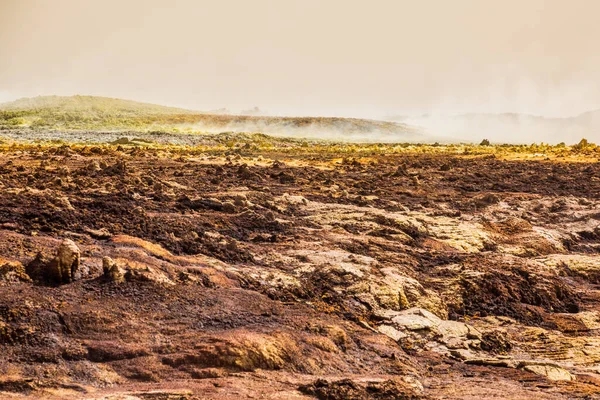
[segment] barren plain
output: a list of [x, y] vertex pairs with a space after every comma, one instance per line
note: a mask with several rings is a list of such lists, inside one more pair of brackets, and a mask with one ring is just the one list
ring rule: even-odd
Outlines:
[[163, 144], [130, 136], [111, 144], [27, 143], [6, 139], [0, 146], [0, 398], [107, 399], [594, 399], [600, 391], [600, 212], [600, 166], [595, 145], [568, 147], [439, 146], [316, 144], [240, 135], [191, 146]]

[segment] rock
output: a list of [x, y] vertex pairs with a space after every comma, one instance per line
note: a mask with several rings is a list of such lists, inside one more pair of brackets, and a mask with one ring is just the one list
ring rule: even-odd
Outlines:
[[550, 364], [534, 364], [532, 365], [526, 365], [521, 368], [524, 370], [535, 374], [544, 376], [550, 380], [555, 381], [571, 381], [576, 378], [568, 371], [560, 367]]
[[411, 315], [417, 315], [422, 316], [428, 319], [433, 322], [437, 325], [441, 320], [441, 318], [440, 318], [428, 310], [416, 307], [415, 307], [408, 309], [401, 312], [402, 314]]
[[245, 180], [253, 178], [255, 175], [249, 168], [247, 164], [244, 164], [240, 165], [237, 171], [237, 175], [242, 179]]
[[227, 201], [222, 203], [222, 211], [226, 213], [230, 213], [231, 214], [236, 212], [236, 207], [233, 202], [229, 201]]
[[339, 326], [335, 325], [327, 325], [321, 327], [321, 332], [334, 342], [341, 350], [346, 351], [347, 348], [351, 341], [347, 334], [345, 330]]
[[155, 143], [154, 141], [147, 139], [137, 137], [130, 140], [130, 144], [141, 145], [146, 145]]
[[[409, 337], [425, 344], [428, 349], [445, 354], [452, 354], [452, 350], [479, 350], [482, 336], [480, 332], [473, 327], [459, 321], [443, 320], [427, 310], [415, 307], [399, 312], [378, 313], [380, 317], [386, 317], [391, 320], [393, 324], [392, 328], [403, 333], [405, 337]], [[393, 338], [399, 336], [392, 330], [382, 325], [380, 332], [385, 334]], [[455, 356], [462, 359], [460, 356]]]
[[391, 338], [392, 340], [397, 341], [407, 337], [408, 335], [402, 332], [401, 332], [392, 326], [390, 325], [380, 325], [377, 329], [379, 332]]
[[315, 336], [305, 339], [306, 343], [320, 350], [330, 353], [339, 353], [339, 349], [329, 338], [320, 336]]
[[112, 282], [121, 283], [125, 281], [125, 271], [117, 265], [115, 261], [109, 257], [104, 257], [102, 261], [103, 265], [103, 275], [107, 280]]
[[157, 194], [162, 194], [165, 190], [165, 186], [163, 183], [159, 182], [155, 182], [153, 188], [154, 192]]
[[452, 338], [467, 337], [469, 330], [468, 326], [466, 324], [456, 321], [449, 320], [445, 320], [440, 323], [436, 328], [437, 332], [445, 338]]
[[397, 285], [392, 281], [385, 280], [385, 281], [370, 284], [368, 289], [374, 300], [372, 307], [380, 306], [384, 309], [396, 310], [397, 311], [409, 308], [409, 303], [401, 285]]
[[284, 172], [282, 172], [278, 175], [279, 181], [282, 184], [291, 184], [295, 182], [295, 178], [292, 174]]
[[248, 207], [249, 205], [249, 203], [246, 196], [242, 194], [240, 195], [236, 195], [234, 198], [234, 205], [238, 207]]
[[309, 202], [306, 198], [300, 195], [290, 195], [287, 193], [285, 193], [278, 199], [285, 203], [292, 205], [307, 205]]
[[84, 228], [84, 231], [89, 234], [92, 238], [104, 240], [109, 239], [113, 236], [112, 235], [106, 228], [98, 229]]
[[205, 368], [201, 369], [192, 369], [191, 374], [192, 379], [202, 379], [221, 378], [227, 375], [226, 371], [216, 368]]
[[439, 340], [439, 341], [445, 345], [448, 349], [468, 349], [470, 344], [469, 341], [468, 341], [461, 337], [444, 337]]
[[102, 169], [100, 166], [99, 162], [96, 160], [92, 160], [91, 162], [86, 165], [85, 170], [90, 173], [100, 172]]
[[65, 209], [70, 211], [74, 211], [75, 209], [70, 202], [68, 198], [64, 196], [59, 196], [61, 197], [56, 197], [56, 203]]
[[417, 315], [401, 315], [393, 318], [392, 320], [394, 324], [402, 329], [405, 329], [413, 331], [420, 330], [431, 330], [435, 326], [433, 322], [424, 317]]
[[374, 318], [375, 317], [382, 320], [389, 321], [390, 321], [395, 317], [401, 314], [401, 312], [387, 309], [377, 309], [373, 311]]
[[492, 193], [485, 193], [474, 197], [473, 202], [476, 206], [482, 208], [491, 205], [496, 204], [500, 202], [500, 198], [496, 195]]
[[141, 391], [132, 391], [124, 393], [111, 394], [106, 396], [93, 398], [99, 400], [193, 400], [197, 398], [192, 391], [186, 390], [143, 390]]
[[118, 160], [116, 163], [110, 166], [106, 166], [104, 169], [104, 173], [108, 175], [124, 175], [127, 171], [127, 165], [125, 161], [123, 160]]
[[397, 327], [411, 331], [424, 330], [434, 330], [442, 321], [441, 319], [430, 312], [426, 310], [418, 308], [411, 308], [400, 313], [391, 320]]
[[80, 251], [76, 244], [71, 239], [65, 239], [60, 245], [58, 249], [57, 255], [53, 263], [56, 267], [57, 272], [59, 273], [62, 282], [69, 282], [75, 279], [80, 266]]
[[127, 137], [123, 137], [118, 139], [117, 139], [111, 142], [112, 145], [118, 145], [129, 144], [130, 142], [130, 141]]
[[384, 275], [384, 277], [378, 277], [368, 274], [368, 279], [360, 279], [353, 285], [347, 289], [348, 293], [352, 293], [355, 297], [375, 313], [380, 314], [384, 314], [384, 310], [398, 311], [416, 307], [426, 309], [441, 318], [447, 318], [448, 314], [446, 305], [437, 293], [425, 289], [416, 279], [397, 273], [394, 268], [383, 268], [380, 270]]
[[0, 259], [0, 283], [31, 282], [31, 278], [27, 274], [24, 267], [21, 263], [17, 261], [11, 262], [10, 261], [4, 262], [4, 260]]
[[392, 268], [384, 268], [380, 271], [386, 276], [379, 285], [371, 285], [371, 291], [382, 307], [394, 310], [402, 310], [414, 307], [425, 309], [431, 312], [440, 318], [445, 319], [448, 317], [448, 313], [447, 308], [442, 299], [434, 292], [425, 289], [416, 279], [399, 274]]
[[233, 202], [229, 201], [223, 202], [217, 199], [213, 198], [207, 198], [191, 199], [185, 196], [178, 200], [179, 204], [185, 207], [195, 210], [202, 209], [206, 209], [223, 212], [230, 213], [236, 213], [236, 208]]
[[456, 349], [451, 348], [450, 350], [450, 354], [451, 356], [463, 361], [467, 362], [475, 358], [476, 358], [475, 354], [469, 350], [464, 348], [454, 348]]
[[408, 176], [408, 171], [406, 165], [402, 164], [398, 166], [396, 170], [392, 175], [393, 176]]
[[65, 284], [81, 278], [82, 272], [80, 269], [80, 251], [76, 244], [71, 239], [65, 239], [59, 246], [55, 257], [48, 261], [45, 255], [39, 252], [34, 260], [27, 265], [26, 269], [29, 276], [34, 279], [40, 281], [53, 284]]
[[163, 272], [157, 268], [149, 267], [149, 266], [142, 268], [136, 268], [128, 266], [125, 270], [124, 275], [125, 280], [127, 281], [150, 282], [155, 284], [168, 285], [174, 285], [174, 282]]

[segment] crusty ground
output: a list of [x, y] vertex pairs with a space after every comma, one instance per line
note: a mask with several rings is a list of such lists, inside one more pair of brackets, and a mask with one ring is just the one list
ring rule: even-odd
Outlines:
[[[600, 264], [596, 263], [599, 238], [600, 163], [519, 160], [440, 154], [376, 154], [356, 160], [343, 154], [299, 155], [277, 153], [216, 155], [196, 151], [124, 146], [24, 146], [4, 149], [0, 155], [0, 263], [7, 271], [27, 266], [40, 253], [52, 256], [62, 239], [72, 238], [81, 250], [84, 278], [63, 286], [6, 275], [0, 287], [0, 398], [211, 399], [267, 398], [272, 399], [331, 398], [558, 399], [597, 398], [600, 388]], [[451, 355], [434, 337], [413, 333], [398, 342], [378, 331], [386, 322], [383, 311], [400, 312], [408, 307], [426, 308], [441, 318], [468, 324], [483, 333], [480, 347], [465, 356]], [[527, 370], [478, 361], [483, 358], [551, 363], [575, 377], [572, 381], [554, 380]], [[102, 257], [110, 257], [125, 268], [142, 272], [120, 284], [102, 277]], [[418, 293], [390, 304], [399, 291], [388, 279], [395, 274], [419, 287]]]

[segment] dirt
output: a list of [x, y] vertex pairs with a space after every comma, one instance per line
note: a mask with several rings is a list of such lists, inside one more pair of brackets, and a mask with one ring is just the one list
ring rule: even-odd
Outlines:
[[0, 368], [0, 398], [115, 399], [238, 399], [242, 398], [317, 399], [587, 399], [600, 398], [600, 289], [599, 234], [600, 163], [590, 162], [531, 161], [430, 153], [376, 154], [357, 159], [341, 153], [267, 152], [230, 155], [205, 152], [194, 148], [144, 147], [128, 143], [96, 146], [34, 145], [5, 146], [0, 154]]

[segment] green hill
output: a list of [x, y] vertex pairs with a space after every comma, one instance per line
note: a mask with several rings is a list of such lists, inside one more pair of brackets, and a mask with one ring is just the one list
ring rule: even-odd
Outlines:
[[142, 127], [160, 117], [171, 115], [188, 115], [194, 112], [182, 109], [126, 100], [93, 96], [40, 96], [33, 98], [24, 98], [8, 103], [0, 104], [0, 127], [9, 128], [26, 127], [30, 128], [71, 129], [128, 129]]
[[75, 112], [86, 115], [99, 115], [110, 114], [131, 115], [171, 114], [192, 113], [192, 111], [183, 109], [121, 99], [96, 96], [84, 96], [77, 95], [73, 96], [40, 96], [32, 98], [22, 98], [12, 102], [0, 104], [0, 110], [11, 111], [21, 111], [34, 110], [39, 111], [48, 110], [52, 110], [56, 112]]
[[378, 141], [393, 142], [424, 141], [418, 129], [402, 123], [350, 118], [324, 117], [281, 117], [211, 114], [126, 100], [91, 96], [44, 96], [40, 97], [21, 99], [10, 103], [0, 104], [0, 129], [109, 131], [129, 131], [133, 130], [143, 132], [160, 130], [168, 132], [201, 133], [242, 132], [259, 132], [270, 135], [278, 136], [373, 142]]

